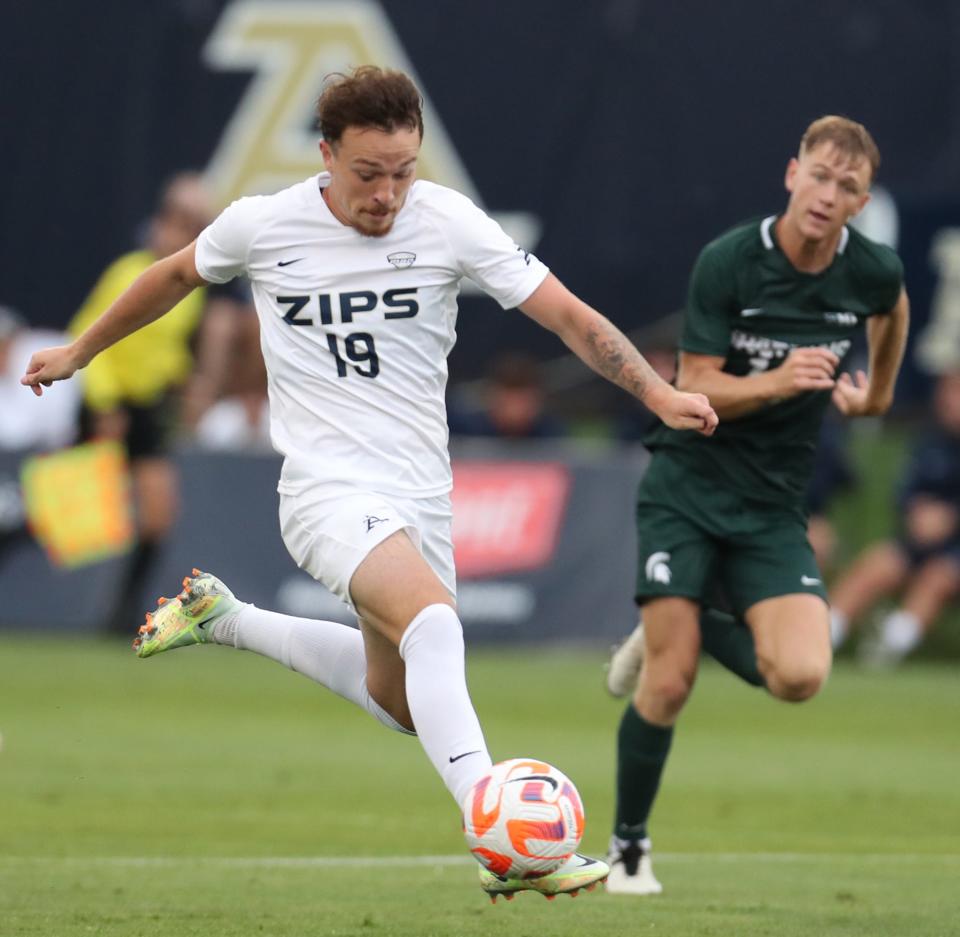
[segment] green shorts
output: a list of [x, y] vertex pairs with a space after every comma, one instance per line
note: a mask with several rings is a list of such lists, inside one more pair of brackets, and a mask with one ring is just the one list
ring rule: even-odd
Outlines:
[[805, 593], [827, 598], [822, 578], [807, 538], [806, 521], [801, 508], [793, 505], [781, 506], [755, 501], [728, 488], [717, 486], [661, 452], [655, 453], [639, 487], [636, 519], [640, 546], [636, 595], [638, 604], [659, 597], [686, 597], [712, 607], [727, 607], [740, 618], [749, 607], [763, 600], [787, 594]]

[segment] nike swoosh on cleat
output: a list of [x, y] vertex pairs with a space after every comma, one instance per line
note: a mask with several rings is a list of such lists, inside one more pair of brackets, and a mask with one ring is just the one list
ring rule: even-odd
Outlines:
[[285, 261], [279, 261], [276, 265], [280, 267], [284, 267], [298, 262], [305, 258], [296, 258], [296, 259]]
[[583, 856], [578, 856], [582, 860], [579, 867], [585, 867], [594, 864], [596, 864], [596, 860]]
[[480, 750], [476, 750], [461, 754], [457, 756], [449, 756], [449, 762], [453, 763], [469, 755], [474, 754], [480, 753]]

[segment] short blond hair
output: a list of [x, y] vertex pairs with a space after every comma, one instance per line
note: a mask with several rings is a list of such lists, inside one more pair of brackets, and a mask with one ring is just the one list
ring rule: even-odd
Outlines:
[[871, 168], [871, 183], [876, 176], [880, 165], [880, 153], [876, 143], [869, 132], [862, 124], [842, 116], [826, 115], [812, 122], [804, 133], [800, 143], [800, 156], [823, 143], [829, 143], [856, 161], [865, 157]]

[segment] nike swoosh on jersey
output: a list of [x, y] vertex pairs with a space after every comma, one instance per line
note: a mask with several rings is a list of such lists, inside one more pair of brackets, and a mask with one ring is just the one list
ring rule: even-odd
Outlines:
[[305, 258], [301, 258], [303, 257], [285, 261], [279, 261], [276, 265], [280, 267], [284, 267], [296, 263]]
[[821, 579], [813, 577], [809, 577], [805, 575], [801, 575], [801, 584], [805, 586], [811, 586], [821, 584]]
[[760, 308], [746, 308], [741, 310], [741, 317], [751, 317], [763, 314], [764, 310], [761, 306]]

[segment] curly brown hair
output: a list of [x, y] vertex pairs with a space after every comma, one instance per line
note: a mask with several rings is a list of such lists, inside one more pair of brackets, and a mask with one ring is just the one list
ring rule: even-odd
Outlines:
[[367, 65], [356, 68], [348, 74], [337, 73], [328, 77], [328, 83], [317, 100], [316, 111], [320, 132], [329, 145], [335, 145], [348, 127], [375, 128], [390, 133], [400, 128], [419, 131], [421, 140], [424, 132], [421, 95], [411, 79], [403, 72]]

